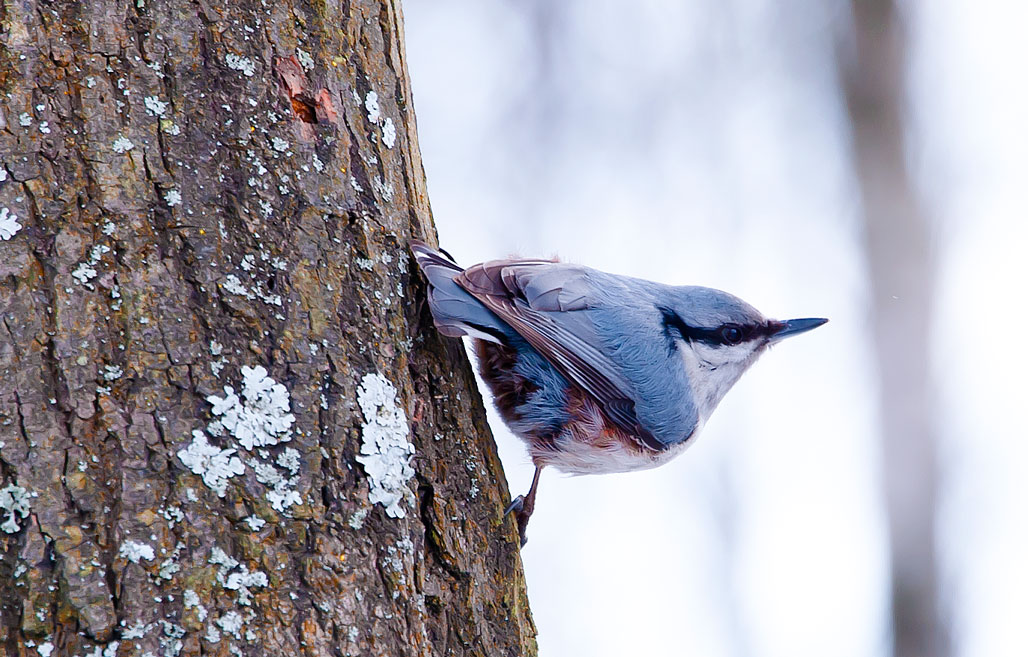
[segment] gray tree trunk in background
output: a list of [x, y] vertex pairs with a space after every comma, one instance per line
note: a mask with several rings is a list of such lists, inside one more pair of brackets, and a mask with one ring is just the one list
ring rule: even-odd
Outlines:
[[932, 302], [935, 266], [931, 248], [930, 225], [920, 206], [905, 163], [905, 35], [897, 7], [890, 0], [852, 0], [854, 51], [840, 54], [841, 73], [852, 129], [852, 145], [863, 205], [865, 247], [871, 280], [872, 322], [879, 378], [882, 448], [891, 560], [893, 641], [895, 657], [935, 657], [949, 654], [949, 643], [941, 612], [935, 539], [937, 484], [937, 455], [932, 412], [929, 360]]
[[13, 656], [244, 655], [533, 655], [536, 651], [514, 524], [502, 516], [507, 486], [460, 343], [438, 339], [423, 303], [424, 287], [407, 254], [407, 239], [433, 235], [406, 67], [400, 9], [396, 1], [242, 0], [20, 0], [0, 4], [0, 586], [0, 653]]

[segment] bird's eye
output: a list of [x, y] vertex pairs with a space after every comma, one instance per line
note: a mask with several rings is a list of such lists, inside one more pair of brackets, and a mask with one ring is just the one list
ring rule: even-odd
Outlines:
[[735, 345], [742, 341], [743, 335], [742, 331], [738, 326], [732, 325], [726, 325], [721, 330], [721, 335], [723, 343], [727, 345]]

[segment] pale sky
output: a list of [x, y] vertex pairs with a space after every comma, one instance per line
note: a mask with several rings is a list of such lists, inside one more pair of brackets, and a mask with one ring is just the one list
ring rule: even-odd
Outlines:
[[[409, 65], [430, 196], [442, 245], [466, 264], [507, 255], [549, 256], [664, 282], [718, 286], [781, 318], [826, 315], [831, 324], [773, 349], [731, 391], [691, 449], [661, 469], [637, 473], [573, 478], [546, 471], [523, 556], [542, 655], [871, 656], [888, 654], [886, 545], [871, 345], [868, 341], [867, 287], [845, 124], [831, 62], [833, 36], [845, 17], [836, 4], [649, 0], [644, 2], [411, 0], [404, 4]], [[1021, 125], [1028, 110], [1023, 68], [1028, 48], [1021, 34], [1028, 17], [1018, 3], [962, 0], [911, 6], [911, 161], [937, 230], [941, 273], [933, 339], [944, 474], [939, 536], [959, 655], [1028, 655], [1022, 615], [1028, 604], [1028, 516], [1023, 510], [1028, 434], [1021, 406], [1028, 355], [1010, 340], [1024, 327], [1028, 198], [1028, 140]], [[532, 470], [523, 446], [491, 415], [512, 493], [527, 492]], [[535, 30], [551, 31], [553, 48], [539, 49]]]

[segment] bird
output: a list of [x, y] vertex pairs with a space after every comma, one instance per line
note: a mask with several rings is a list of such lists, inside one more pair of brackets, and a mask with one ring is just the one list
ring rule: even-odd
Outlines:
[[574, 475], [626, 472], [658, 467], [682, 453], [693, 441], [725, 394], [771, 345], [826, 324], [827, 318], [771, 320], [742, 300], [718, 289], [696, 286], [675, 286], [606, 272], [553, 259], [499, 259], [462, 268], [445, 252], [413, 239], [409, 246], [428, 283], [427, 300], [436, 330], [445, 337], [469, 336], [473, 341], [479, 369], [503, 421], [526, 445], [535, 469], [529, 492], [514, 499], [504, 512], [515, 516], [521, 547], [527, 542], [526, 527], [535, 507], [541, 473], [547, 466]]

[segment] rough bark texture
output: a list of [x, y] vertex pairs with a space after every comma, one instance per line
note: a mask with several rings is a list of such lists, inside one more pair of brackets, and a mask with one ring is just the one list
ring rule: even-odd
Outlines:
[[[0, 532], [0, 652], [9, 655], [523, 655], [536, 653], [514, 525], [502, 516], [507, 487], [462, 347], [435, 335], [423, 303], [423, 284], [408, 258], [407, 239], [433, 235], [403, 50], [402, 22], [397, 1], [251, 0], [5, 0], [0, 7], [0, 203], [24, 225], [0, 249], [0, 489], [29, 496], [30, 514], [0, 511], [9, 531]], [[376, 371], [395, 385], [416, 453], [400, 519], [369, 501], [369, 475], [356, 460], [373, 413], [357, 405], [360, 381]], [[209, 423], [221, 417], [206, 397], [240, 391], [243, 367], [263, 366], [288, 392], [295, 422], [278, 443], [246, 449], [239, 435]], [[188, 468], [179, 452], [198, 442], [194, 433], [225, 450], [222, 464], [244, 470], [219, 487]]]
[[906, 167], [904, 118], [906, 97], [904, 75], [906, 68], [903, 27], [895, 4], [889, 0], [854, 0], [851, 4], [855, 44], [854, 56], [842, 58], [842, 76], [853, 133], [853, 148], [863, 204], [865, 245], [872, 290], [872, 321], [877, 353], [883, 445], [883, 469], [889, 526], [892, 585], [893, 652], [896, 657], [935, 657], [949, 654], [948, 638], [940, 612], [935, 537], [937, 471], [929, 370], [929, 355], [934, 265], [929, 222], [919, 204]]

